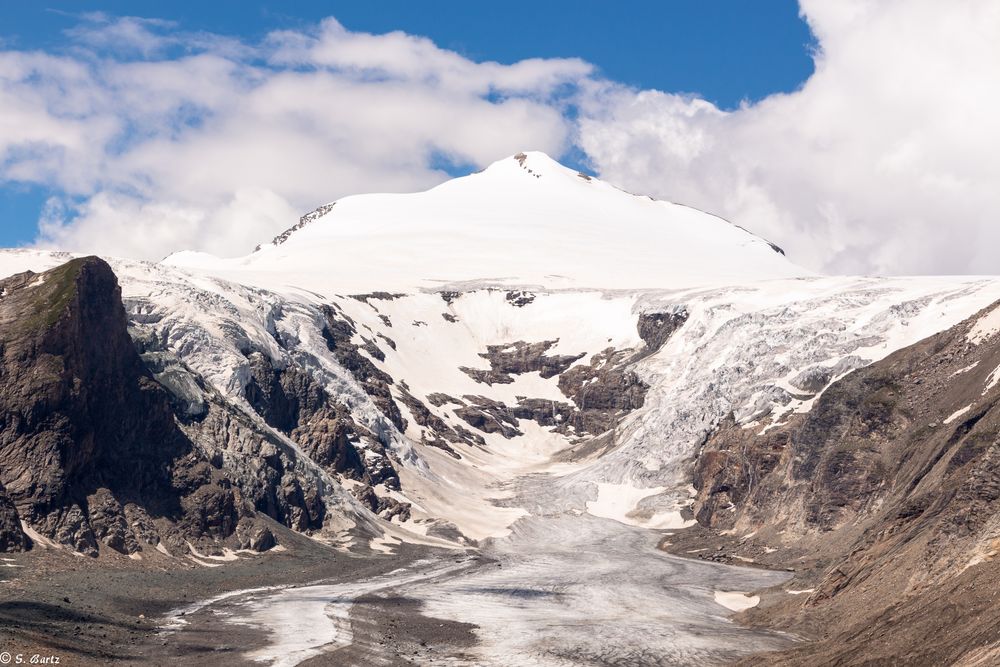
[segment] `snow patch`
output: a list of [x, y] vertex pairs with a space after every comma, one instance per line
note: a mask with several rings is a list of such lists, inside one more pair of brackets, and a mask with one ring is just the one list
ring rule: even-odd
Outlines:
[[223, 555], [208, 555], [200, 553], [190, 542], [186, 542], [192, 556], [198, 559], [207, 560], [226, 562], [231, 562], [239, 559], [238, 553], [228, 548], [223, 548]]
[[716, 603], [733, 611], [738, 612], [757, 606], [760, 601], [760, 597], [756, 595], [750, 595], [749, 593], [738, 591], [714, 591], [714, 598]]
[[36, 545], [43, 549], [51, 548], [52, 549], [65, 549], [66, 547], [40, 534], [24, 521], [20, 521], [22, 532]]
[[955, 371], [948, 377], [954, 377], [958, 375], [963, 374], [972, 370], [978, 366], [980, 362], [978, 360], [973, 363], [961, 369]]
[[1000, 366], [998, 366], [988, 377], [986, 381], [985, 387], [982, 393], [983, 397], [1000, 382]]
[[393, 554], [395, 551], [393, 547], [402, 543], [402, 541], [387, 534], [383, 534], [382, 536], [374, 538], [369, 541], [369, 547], [371, 550], [386, 554]]
[[597, 500], [586, 502], [586, 511], [593, 516], [611, 519], [627, 525], [638, 526], [651, 529], [664, 530], [680, 529], [693, 525], [694, 521], [685, 521], [679, 511], [656, 512], [645, 518], [636, 509], [643, 499], [666, 492], [668, 487], [640, 488], [627, 484], [603, 483], [596, 483], [598, 494]]
[[977, 345], [990, 338], [1000, 331], [1000, 306], [998, 306], [982, 317], [970, 328], [966, 339], [973, 344]]
[[958, 410], [953, 413], [948, 417], [941, 422], [946, 425], [951, 423], [963, 415], [971, 410], [972, 406], [971, 404]]
[[186, 618], [204, 608], [225, 600], [246, 595], [277, 590], [282, 587], [276, 586], [267, 586], [231, 591], [177, 608], [169, 612], [165, 616], [160, 624], [161, 630], [160, 635], [169, 634], [181, 628], [190, 622]]

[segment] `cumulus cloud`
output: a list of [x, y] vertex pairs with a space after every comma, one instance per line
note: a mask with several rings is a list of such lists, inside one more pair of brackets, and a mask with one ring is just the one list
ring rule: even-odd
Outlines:
[[59, 191], [40, 220], [40, 244], [154, 259], [186, 247], [230, 255], [243, 253], [293, 223], [300, 213], [345, 194], [375, 190], [410, 191], [430, 187], [448, 176], [435, 166], [443, 161], [478, 166], [527, 147], [559, 154], [566, 149], [573, 128], [562, 111], [568, 103], [564, 86], [590, 74], [591, 66], [577, 59], [530, 60], [510, 65], [473, 62], [421, 38], [398, 33], [377, 36], [350, 32], [330, 18], [313, 31], [273, 33], [254, 45], [215, 36], [179, 32], [175, 25], [151, 19], [111, 18], [96, 13], [67, 33], [73, 47], [60, 54], [0, 51], [0, 180], [41, 184]]
[[1000, 273], [1000, 219], [1000, 150], [1000, 81], [995, 68], [1000, 59], [1000, 5], [990, 0], [958, 0], [946, 4], [930, 0], [801, 0], [801, 11], [818, 40], [814, 75], [799, 89], [724, 113], [705, 101], [656, 91], [637, 91], [610, 84], [591, 87], [577, 139], [601, 175], [630, 187], [716, 212], [780, 243], [801, 264], [829, 272], [924, 273]]
[[578, 59], [531, 59], [511, 64], [476, 62], [402, 31], [381, 35], [352, 32], [331, 18], [307, 30], [275, 31], [256, 43], [189, 31], [164, 21], [89, 14], [67, 34], [68, 46], [58, 53], [0, 50], [0, 181], [40, 184], [56, 192], [40, 221], [40, 244], [151, 258], [187, 248], [238, 255], [291, 224], [301, 212], [348, 193], [421, 190], [445, 179], [442, 162], [479, 167], [521, 149], [582, 153], [599, 175], [631, 191], [650, 193], [722, 215], [784, 246], [793, 260], [814, 270], [847, 273], [998, 273], [1000, 183], [1000, 76], [1000, 5], [992, 0], [801, 0], [801, 11], [817, 39], [814, 75], [798, 89], [725, 111], [698, 97], [631, 88], [601, 78], [591, 65]]

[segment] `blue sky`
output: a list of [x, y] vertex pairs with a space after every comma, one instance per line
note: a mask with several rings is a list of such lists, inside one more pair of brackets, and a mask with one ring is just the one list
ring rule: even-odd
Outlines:
[[[68, 53], [75, 47], [67, 46], [66, 32], [79, 25], [81, 12], [101, 11], [111, 16], [139, 16], [176, 22], [172, 29], [193, 33], [202, 31], [253, 42], [278, 29], [309, 31], [324, 17], [332, 15], [349, 31], [379, 33], [397, 30], [430, 38], [438, 47], [454, 51], [473, 61], [497, 61], [506, 65], [527, 58], [580, 58], [596, 66], [598, 76], [636, 88], [696, 94], [725, 109], [736, 107], [742, 99], [757, 101], [773, 93], [795, 90], [812, 72], [813, 40], [794, 0], [662, 1], [595, 2], [588, 0], [533, 2], [474, 3], [445, 0], [429, 3], [395, 0], [377, 2], [297, 2], [267, 3], [227, 0], [192, 2], [181, 0], [172, 3], [114, 2], [94, 3], [0, 3], [0, 50]], [[40, 211], [48, 196], [64, 194], [51, 184], [18, 182], [0, 179], [0, 246], [22, 245], [35, 239]]]
[[727, 108], [746, 98], [757, 100], [773, 92], [793, 90], [813, 72], [810, 50], [814, 42], [794, 0], [621, 0], [617, 2], [590, 0], [517, 1], [490, 3], [445, 0], [423, 3], [406, 0], [381, 0], [377, 2], [324, 2], [293, 0], [277, 3], [232, 0], [156, 2], [86, 2], [0, 3], [0, 35], [10, 47], [56, 49], [64, 42], [62, 31], [74, 26], [76, 13], [93, 11], [173, 20], [185, 29], [254, 38], [276, 29], [305, 27], [333, 15], [349, 30], [380, 33], [398, 30], [429, 37], [440, 46], [477, 61], [494, 60], [505, 63], [533, 57], [579, 57], [598, 66], [606, 77], [640, 88], [696, 93]]

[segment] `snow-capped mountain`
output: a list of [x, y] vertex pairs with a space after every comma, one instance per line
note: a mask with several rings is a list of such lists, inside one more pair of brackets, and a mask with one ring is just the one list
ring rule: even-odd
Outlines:
[[326, 294], [381, 290], [400, 291], [441, 288], [450, 283], [477, 283], [541, 286], [551, 288], [633, 289], [679, 287], [809, 275], [786, 259], [778, 247], [722, 219], [688, 207], [627, 193], [609, 184], [562, 166], [543, 153], [529, 152], [498, 161], [481, 172], [452, 180], [425, 192], [410, 194], [370, 194], [343, 198], [304, 216], [300, 222], [247, 257], [223, 260], [200, 253], [178, 252], [165, 260], [166, 264], [200, 270], [271, 288], [293, 286]]
[[[387, 551], [404, 542], [455, 549], [476, 547], [502, 563], [502, 571], [475, 572], [441, 590], [437, 583], [412, 586], [431, 614], [483, 626], [477, 664], [559, 664], [544, 646], [577, 647], [587, 655], [618, 639], [613, 658], [625, 662], [682, 646], [688, 659], [719, 657], [713, 634], [729, 632], [710, 594], [777, 584], [775, 576], [724, 569], [699, 571], [705, 582], [684, 601], [686, 628], [664, 636], [661, 619], [641, 618], [634, 609], [656, 589], [666, 561], [649, 555], [664, 533], [692, 525], [692, 463], [706, 441], [724, 423], [761, 434], [808, 413], [830, 384], [932, 334], [948, 329], [1000, 298], [1000, 281], [986, 278], [876, 278], [815, 276], [793, 264], [769, 242], [708, 213], [627, 193], [534, 153], [521, 153], [421, 194], [356, 195], [322, 207], [247, 257], [225, 259], [180, 252], [157, 264], [112, 258], [133, 339], [153, 375], [174, 398], [180, 428], [205, 458], [218, 464], [258, 513], [344, 549]], [[635, 566], [605, 603], [616, 619], [616, 636], [580, 636], [616, 562]], [[0, 252], [0, 274], [50, 269], [69, 256], [32, 251]], [[560, 595], [526, 600], [528, 612], [513, 613], [503, 590], [532, 581]], [[778, 637], [754, 636], [725, 655], [778, 646]], [[179, 537], [169, 552], [204, 563]], [[136, 534], [136, 552], [156, 557]], [[43, 533], [44, 538], [59, 543], [61, 532]]]

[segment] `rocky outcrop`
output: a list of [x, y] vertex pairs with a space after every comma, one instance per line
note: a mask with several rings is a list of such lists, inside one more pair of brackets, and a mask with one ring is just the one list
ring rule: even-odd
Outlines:
[[511, 438], [523, 434], [518, 428], [518, 422], [513, 410], [504, 404], [482, 396], [468, 395], [464, 397], [470, 403], [454, 409], [454, 414], [474, 428], [484, 433], [497, 433], [506, 438]]
[[441, 449], [454, 458], [461, 457], [448, 443], [463, 443], [471, 445], [485, 445], [483, 438], [460, 427], [453, 427], [432, 412], [420, 401], [407, 390], [400, 388], [400, 400], [406, 406], [417, 425], [422, 428], [421, 443]]
[[308, 374], [293, 366], [277, 369], [270, 358], [256, 350], [249, 355], [251, 374], [245, 390], [247, 400], [269, 425], [289, 436], [316, 462], [331, 472], [341, 474], [349, 478], [373, 484], [385, 482], [398, 489], [398, 477], [385, 448], [374, 435], [356, 423], [347, 408], [339, 404]]
[[[995, 379], [1000, 371], [1000, 336], [975, 342], [969, 333], [981, 315], [837, 380], [822, 393], [810, 411], [764, 429], [760, 423], [745, 428], [730, 417], [706, 442], [695, 466], [696, 516], [701, 525], [749, 535], [770, 545], [771, 564], [799, 568], [799, 578], [811, 581], [811, 593], [800, 601], [754, 612], [758, 619], [818, 636], [820, 641], [784, 655], [748, 660], [745, 664], [953, 664], [992, 636], [982, 625], [983, 611], [969, 587], [995, 587], [1000, 579], [996, 558], [1000, 534], [1000, 387]], [[796, 378], [804, 388], [820, 387], [836, 370]], [[941, 625], [927, 609], [948, 616], [949, 633], [933, 632]]]
[[363, 303], [370, 305], [370, 301], [376, 301], [380, 300], [391, 301], [403, 297], [403, 294], [395, 293], [391, 293], [383, 291], [370, 292], [370, 293], [363, 294], [349, 295], [354, 299]]
[[536, 297], [535, 293], [524, 291], [508, 291], [505, 295], [506, 301], [515, 307], [521, 308], [534, 302]]
[[4, 553], [24, 551], [30, 547], [30, 543], [20, 524], [20, 518], [16, 508], [0, 484], [0, 553]]
[[[276, 246], [283, 244], [293, 233], [327, 214], [332, 210], [336, 203], [334, 202], [319, 207], [301, 217], [297, 223], [280, 234], [272, 240], [272, 244]], [[255, 251], [260, 250], [260, 246], [256, 247]]]
[[378, 496], [370, 485], [357, 486], [352, 494], [372, 512], [389, 521], [396, 519], [400, 522], [408, 521], [411, 517], [411, 503], [400, 502], [389, 496]]
[[489, 361], [491, 369], [487, 370], [464, 367], [459, 368], [476, 381], [487, 385], [512, 383], [514, 379], [512, 375], [534, 372], [538, 372], [542, 378], [549, 378], [560, 374], [585, 355], [581, 353], [576, 355], [549, 355], [545, 354], [559, 341], [544, 341], [533, 343], [518, 341], [505, 345], [488, 345], [486, 353], [480, 353], [479, 356]]
[[163, 539], [181, 546], [187, 541], [213, 544], [231, 537], [241, 521], [253, 521], [253, 512], [219, 468], [205, 459], [177, 425], [170, 396], [145, 367], [127, 331], [125, 313], [114, 273], [104, 261], [93, 257], [77, 259], [43, 274], [22, 274], [0, 281], [0, 434], [0, 479], [7, 500], [0, 509], [7, 548], [25, 545], [11, 529], [11, 504], [17, 517], [45, 537], [81, 553], [95, 556], [105, 549], [132, 554]]
[[326, 505], [323, 499], [324, 483], [318, 476], [317, 471], [308, 469], [289, 444], [260, 428], [248, 417], [217, 396], [211, 396], [206, 417], [201, 420], [183, 425], [184, 432], [210, 460], [217, 464], [239, 489], [242, 496], [258, 512], [270, 517], [294, 530], [307, 533], [321, 529], [325, 524], [327, 517]]
[[362, 338], [363, 342], [360, 346], [352, 341], [357, 333], [355, 323], [348, 317], [330, 306], [325, 306], [323, 310], [326, 320], [323, 335], [328, 347], [340, 365], [350, 372], [381, 411], [399, 431], [406, 431], [406, 424], [392, 396], [389, 388], [394, 382], [390, 376], [376, 367], [372, 361], [360, 353], [359, 349], [364, 349], [375, 358], [383, 359], [382, 351], [375, 352], [377, 345], [371, 340]]
[[673, 311], [663, 312], [647, 312], [638, 314], [637, 329], [640, 338], [645, 342], [645, 352], [649, 354], [658, 351], [666, 342], [688, 319], [688, 314], [686, 310], [679, 308]]
[[600, 434], [612, 428], [622, 416], [643, 406], [648, 387], [631, 368], [632, 356], [629, 352], [609, 348], [592, 356], [590, 364], [581, 364], [573, 367], [559, 377], [559, 388], [577, 407], [566, 422], [579, 433]]

